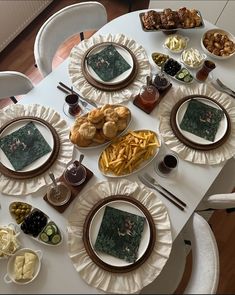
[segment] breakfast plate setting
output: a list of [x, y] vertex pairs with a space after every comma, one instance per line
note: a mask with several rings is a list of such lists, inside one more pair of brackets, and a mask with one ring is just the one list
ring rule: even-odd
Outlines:
[[[146, 82], [146, 76], [150, 74], [150, 64], [145, 49], [134, 40], [122, 34], [96, 35], [84, 40], [77, 45], [73, 47], [70, 54], [68, 72], [74, 87], [79, 90], [79, 91], [83, 97], [90, 97], [93, 101], [99, 105], [108, 104], [118, 104], [128, 100], [135, 95], [137, 95], [140, 88]], [[112, 54], [107, 55], [108, 52]]]
[[[0, 171], [0, 189], [2, 193], [14, 196], [20, 196], [29, 194], [37, 191], [38, 189], [51, 183], [48, 172], [49, 167], [56, 177], [60, 177], [67, 163], [72, 159], [74, 147], [69, 140], [69, 128], [65, 120], [61, 118], [58, 112], [48, 107], [37, 104], [22, 105], [20, 104], [14, 104], [7, 107], [0, 111], [0, 137], [1, 145], [0, 154], [1, 158]], [[18, 139], [15, 142], [14, 135], [16, 134]], [[35, 141], [35, 131], [38, 135]], [[18, 166], [14, 168], [13, 164]], [[6, 148], [3, 147], [6, 143]], [[8, 150], [7, 146], [10, 146]]]
[[[72, 209], [68, 218], [68, 247], [69, 255], [76, 270], [87, 283], [92, 286], [106, 292], [119, 293], [134, 293], [140, 290], [155, 279], [161, 271], [165, 264], [170, 254], [172, 244], [171, 227], [169, 218], [166, 208], [156, 195], [141, 184], [123, 179], [116, 181], [105, 181], [97, 183], [82, 194]], [[120, 246], [120, 241], [126, 245], [125, 249]], [[110, 242], [115, 238], [115, 243]], [[97, 276], [101, 279], [97, 282]]]
[[[159, 130], [166, 145], [167, 145], [182, 158], [193, 163], [204, 164], [217, 164], [233, 157], [235, 146], [235, 138], [234, 111], [232, 99], [226, 94], [217, 91], [209, 84], [195, 84], [191, 88], [180, 87], [176, 89], [172, 89], [171, 95], [167, 95], [166, 100], [159, 106], [158, 113], [160, 120]], [[194, 111], [197, 108], [197, 112]]]

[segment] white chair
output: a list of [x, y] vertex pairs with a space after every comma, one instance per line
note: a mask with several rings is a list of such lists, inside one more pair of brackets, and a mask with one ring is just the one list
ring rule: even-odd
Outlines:
[[34, 86], [32, 82], [27, 76], [22, 73], [15, 71], [3, 71], [1, 72], [0, 73], [0, 99], [6, 98], [10, 98], [14, 103], [17, 103], [17, 99], [14, 97], [16, 96], [25, 94], [29, 92]]
[[192, 252], [192, 269], [190, 277], [183, 294], [215, 294], [218, 286], [219, 276], [219, 259], [218, 250], [215, 238], [209, 225], [203, 217], [196, 213], [194, 213], [185, 227], [181, 235], [178, 236], [173, 245], [171, 254], [165, 266], [160, 274], [154, 282], [142, 289], [141, 294], [173, 294], [180, 282], [182, 277], [185, 265], [185, 258], [186, 254], [184, 240], [188, 240], [191, 242]]
[[41, 73], [44, 77], [48, 75], [52, 70], [52, 64], [53, 58], [59, 46], [70, 37], [74, 35], [85, 31], [92, 30], [97, 30], [107, 23], [107, 13], [105, 7], [101, 3], [94, 1], [88, 1], [79, 3], [68, 6], [60, 10], [50, 17], [42, 26], [36, 36], [34, 47], [34, 51], [35, 61], [38, 68]]

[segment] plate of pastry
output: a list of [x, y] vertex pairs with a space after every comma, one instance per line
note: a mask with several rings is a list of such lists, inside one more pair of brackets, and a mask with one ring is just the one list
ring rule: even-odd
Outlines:
[[154, 159], [158, 152], [161, 144], [160, 139], [156, 132], [149, 130], [137, 130], [135, 131], [130, 131], [124, 135], [119, 137], [110, 143], [100, 154], [98, 162], [98, 166], [102, 174], [109, 177], [122, 177], [138, 172], [150, 163]]
[[77, 148], [82, 149], [88, 149], [103, 146], [122, 134], [127, 130], [131, 121], [131, 114], [130, 110], [126, 107], [121, 105], [113, 105], [107, 104], [99, 108], [94, 109], [88, 113], [84, 115], [77, 117], [70, 131], [70, 140]]
[[204, 27], [204, 23], [201, 14], [198, 10], [194, 9], [189, 9], [185, 7], [182, 7], [177, 10], [173, 10], [169, 8], [164, 9], [163, 11], [149, 10], [145, 12], [139, 14], [140, 19], [143, 30], [147, 32], [158, 31], [174, 32], [180, 29], [198, 29]]
[[27, 203], [21, 202], [12, 202], [9, 207], [10, 215], [15, 219], [21, 230], [35, 240], [41, 243], [52, 246], [57, 246], [61, 244], [63, 239], [62, 234], [57, 225], [45, 213], [38, 209]]
[[39, 250], [34, 251], [34, 250], [28, 248], [25, 248], [18, 250], [15, 254], [11, 256], [8, 262], [7, 269], [7, 273], [4, 277], [4, 281], [8, 284], [13, 282], [20, 285], [23, 285], [31, 283], [37, 276], [40, 270], [41, 266], [42, 252]]

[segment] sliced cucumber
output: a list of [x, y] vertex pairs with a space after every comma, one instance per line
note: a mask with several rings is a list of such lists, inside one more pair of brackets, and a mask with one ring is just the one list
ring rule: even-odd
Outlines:
[[40, 238], [42, 241], [47, 243], [49, 240], [49, 239], [48, 235], [44, 232], [43, 231], [40, 235]]
[[183, 74], [182, 72], [178, 74], [178, 78], [181, 79], [183, 79], [185, 75], [184, 76], [184, 72]]
[[51, 226], [54, 230], [54, 233], [57, 233], [58, 231], [58, 229], [56, 225], [55, 224], [51, 224]]
[[58, 234], [56, 234], [52, 237], [51, 242], [54, 244], [58, 244], [61, 240], [61, 236]]
[[192, 81], [192, 77], [189, 75], [187, 75], [186, 77], [185, 75], [184, 82], [188, 83]]
[[54, 232], [53, 228], [50, 226], [51, 227], [48, 226], [45, 231], [48, 236], [52, 236]]

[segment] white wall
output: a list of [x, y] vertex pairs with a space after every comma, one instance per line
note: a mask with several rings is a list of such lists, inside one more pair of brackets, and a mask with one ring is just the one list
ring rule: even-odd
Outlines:
[[47, 7], [53, 0], [0, 0], [0, 52], [20, 33], [23, 29]]

